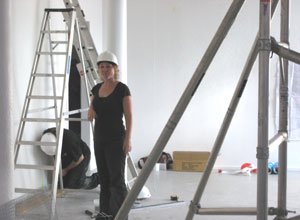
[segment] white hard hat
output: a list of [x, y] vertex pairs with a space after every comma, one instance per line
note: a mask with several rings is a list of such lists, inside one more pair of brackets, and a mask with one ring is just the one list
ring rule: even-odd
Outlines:
[[151, 197], [151, 195], [149, 189], [145, 186], [144, 185], [138, 196], [138, 199], [146, 199]]
[[[145, 186], [144, 185], [137, 198], [138, 199], [140, 200], [150, 198], [151, 196], [150, 190]], [[129, 192], [131, 190], [134, 183], [136, 179], [136, 177], [127, 182], [127, 188]]]
[[116, 55], [109, 51], [105, 51], [100, 54], [99, 55], [97, 59], [97, 64], [99, 64], [101, 62], [110, 62], [115, 64], [118, 65], [118, 61]]
[[[53, 146], [42, 145], [40, 146], [42, 151], [48, 155], [51, 156], [55, 155], [56, 151], [56, 147], [54, 146]], [[56, 136], [53, 134], [49, 132], [48, 132], [44, 134], [43, 133], [41, 140], [41, 142], [56, 142]]]

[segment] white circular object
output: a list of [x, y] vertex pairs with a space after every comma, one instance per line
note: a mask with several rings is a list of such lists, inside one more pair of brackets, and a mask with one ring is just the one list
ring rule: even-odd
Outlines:
[[[41, 147], [40, 145], [42, 151], [48, 155], [52, 156], [55, 155], [56, 151], [56, 147], [54, 146], [41, 145]], [[41, 142], [55, 142], [56, 144], [56, 136], [53, 134], [49, 132], [50, 133], [46, 133], [42, 135]]]

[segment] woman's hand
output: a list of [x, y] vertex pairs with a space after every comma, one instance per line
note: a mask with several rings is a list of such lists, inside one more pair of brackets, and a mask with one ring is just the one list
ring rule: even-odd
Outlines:
[[93, 103], [92, 105], [94, 98], [94, 96], [91, 96], [89, 109], [88, 112], [88, 120], [92, 122], [94, 118], [98, 117], [97, 116], [96, 113], [93, 108]]
[[89, 121], [93, 121], [94, 118], [96, 118], [96, 114], [94, 110], [92, 110], [94, 109], [90, 107], [88, 111], [88, 119]]
[[124, 141], [123, 148], [125, 154], [128, 154], [130, 151], [131, 153], [132, 147], [130, 140], [125, 139]]
[[68, 172], [68, 170], [64, 169], [62, 169], [62, 176], [65, 176]]

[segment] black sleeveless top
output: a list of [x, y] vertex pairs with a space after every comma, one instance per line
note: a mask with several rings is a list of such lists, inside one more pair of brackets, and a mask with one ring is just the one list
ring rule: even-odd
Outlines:
[[125, 135], [125, 129], [123, 121], [123, 98], [126, 96], [131, 96], [130, 91], [128, 87], [124, 84], [122, 82], [118, 82], [113, 92], [106, 97], [99, 97], [99, 90], [103, 83], [98, 84], [92, 88], [92, 93], [94, 97], [93, 102], [93, 108], [97, 115], [95, 121], [94, 140], [99, 141], [110, 141], [117, 140], [121, 138]]

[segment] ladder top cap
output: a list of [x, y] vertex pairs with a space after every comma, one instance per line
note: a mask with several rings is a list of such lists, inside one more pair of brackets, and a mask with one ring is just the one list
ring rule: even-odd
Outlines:
[[75, 11], [75, 8], [45, 8], [45, 12], [68, 12]]

